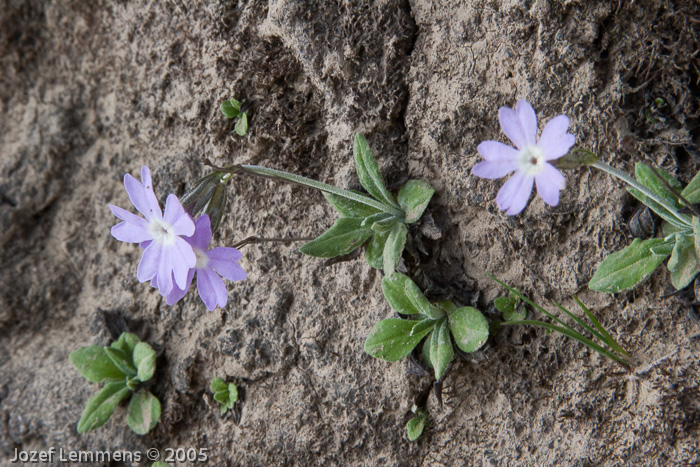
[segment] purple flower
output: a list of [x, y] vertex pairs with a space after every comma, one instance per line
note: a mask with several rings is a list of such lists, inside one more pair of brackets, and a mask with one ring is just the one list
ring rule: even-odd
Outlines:
[[164, 215], [153, 191], [150, 171], [145, 165], [141, 170], [141, 183], [128, 173], [124, 178], [124, 186], [132, 203], [145, 219], [117, 206], [109, 205], [113, 214], [123, 221], [112, 227], [111, 233], [116, 240], [132, 243], [139, 243], [145, 248], [137, 269], [137, 277], [140, 282], [151, 281], [163, 295], [168, 295], [175, 286], [185, 288], [189, 270], [195, 266], [197, 259], [192, 247], [181, 237], [193, 235], [195, 228], [194, 222], [184, 209], [176, 196], [172, 193], [167, 197]]
[[494, 179], [504, 177], [512, 172], [516, 172], [499, 190], [496, 200], [500, 210], [506, 210], [508, 215], [516, 215], [522, 211], [527, 204], [534, 183], [541, 198], [549, 205], [556, 206], [559, 202], [560, 191], [565, 187], [565, 178], [550, 162], [564, 156], [575, 143], [575, 135], [568, 133], [569, 119], [566, 115], [559, 115], [548, 122], [537, 141], [537, 118], [533, 108], [526, 100], [518, 100], [515, 110], [501, 106], [499, 112], [499, 120], [502, 129], [517, 149], [496, 141], [484, 141], [476, 148], [485, 160], [476, 164], [471, 173], [481, 178]]
[[197, 276], [197, 288], [200, 296], [209, 311], [214, 310], [217, 305], [222, 308], [226, 305], [228, 296], [227, 290], [221, 276], [231, 281], [240, 281], [247, 277], [246, 273], [237, 263], [241, 258], [241, 253], [237, 249], [228, 247], [218, 247], [207, 251], [212, 235], [209, 215], [200, 215], [195, 224], [195, 230], [193, 235], [185, 239], [191, 246], [196, 258], [196, 265], [187, 273], [187, 282], [185, 287], [180, 288], [178, 284], [169, 294], [165, 294], [167, 304], [171, 305], [183, 298], [189, 288], [196, 270]]

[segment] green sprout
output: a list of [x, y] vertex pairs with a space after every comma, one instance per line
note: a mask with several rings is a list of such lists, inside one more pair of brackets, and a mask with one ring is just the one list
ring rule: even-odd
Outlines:
[[441, 379], [454, 356], [453, 339], [458, 348], [467, 353], [474, 352], [484, 345], [489, 335], [489, 325], [482, 313], [473, 307], [457, 307], [452, 301], [441, 301], [430, 303], [413, 281], [404, 274], [396, 273], [391, 276], [385, 276], [382, 281], [382, 287], [385, 297], [393, 309], [401, 314], [417, 317], [417, 319], [408, 319], [392, 318], [383, 320], [374, 327], [365, 342], [364, 351], [374, 357], [393, 362], [406, 357], [427, 335], [422, 348], [422, 357], [425, 364], [433, 369], [437, 380]]
[[499, 297], [494, 300], [494, 306], [503, 314], [505, 321], [516, 321], [525, 319], [527, 313], [522, 308], [522, 304], [524, 304], [517, 295], [513, 293], [509, 293], [508, 297]]
[[250, 106], [246, 105], [244, 101], [240, 102], [234, 98], [225, 101], [221, 104], [220, 108], [225, 117], [229, 119], [237, 119], [234, 130], [241, 136], [245, 136], [248, 130], [248, 114]]
[[233, 409], [235, 404], [239, 401], [238, 389], [234, 383], [227, 383], [222, 379], [217, 377], [212, 380], [210, 388], [214, 394], [214, 398], [221, 406], [221, 413], [225, 414], [229, 409]]
[[[517, 289], [509, 286], [490, 274], [485, 274], [490, 278], [508, 290], [511, 294], [544, 314], [558, 324], [535, 320], [516, 319], [511, 321], [507, 319], [504, 312], [505, 321], [500, 323], [500, 326], [525, 325], [530, 325], [543, 328], [550, 332], [558, 332], [581, 343], [605, 357], [621, 365], [626, 369], [630, 370], [631, 358], [627, 351], [612, 337], [584, 304], [573, 294], [574, 299], [590, 322], [590, 325], [552, 299], [553, 304], [595, 338], [591, 339], [577, 331], [571, 326], [550, 313], [542, 307], [526, 297]], [[599, 341], [602, 345], [596, 343], [594, 339]]]
[[146, 342], [141, 342], [136, 335], [129, 333], [122, 333], [120, 337], [107, 348], [94, 345], [82, 347], [72, 352], [69, 357], [72, 363], [89, 382], [98, 383], [105, 383], [101, 390], [89, 399], [78, 423], [78, 433], [84, 433], [99, 427], [107, 422], [120, 402], [127, 397], [131, 397], [127, 410], [127, 424], [136, 433], [142, 435], [148, 433], [158, 423], [161, 412], [160, 401], [151, 393], [142, 386], [153, 377], [156, 367], [156, 353]]
[[428, 419], [428, 413], [426, 410], [418, 408], [415, 404], [412, 408], [412, 412], [416, 415], [407, 422], [406, 428], [408, 437], [410, 441], [414, 441], [418, 439], [422, 434], [427, 423]]

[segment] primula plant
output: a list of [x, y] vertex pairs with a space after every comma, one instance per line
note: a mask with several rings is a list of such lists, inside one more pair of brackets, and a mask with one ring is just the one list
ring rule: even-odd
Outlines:
[[642, 163], [637, 163], [635, 169], [636, 179], [600, 161], [590, 164], [628, 183], [627, 191], [663, 219], [663, 224], [661, 229], [662, 237], [643, 240], [636, 239], [627, 247], [610, 255], [601, 263], [589, 284], [590, 289], [612, 293], [630, 290], [648, 278], [663, 261], [670, 256], [667, 267], [671, 275], [671, 281], [674, 287], [679, 290], [689, 285], [700, 271], [700, 212], [695, 204], [700, 203], [700, 173], [696, 175], [685, 188], [676, 178], [661, 169], [654, 169]]
[[226, 167], [218, 167], [208, 163], [215, 171], [198, 180], [183, 197], [183, 204], [189, 207], [192, 215], [211, 214], [214, 226], [219, 224], [225, 205], [225, 186], [235, 174], [250, 174], [266, 178], [276, 179], [320, 190], [331, 205], [341, 216], [325, 233], [300, 248], [301, 252], [314, 257], [331, 258], [345, 255], [366, 244], [365, 257], [369, 265], [392, 275], [405, 247], [409, 226], [420, 219], [434, 193], [433, 188], [424, 181], [410, 180], [400, 188], [396, 195], [388, 191], [366, 139], [362, 135], [356, 134], [353, 152], [359, 181], [368, 194], [343, 189], [283, 171], [252, 165], [234, 165]]
[[244, 136], [248, 130], [248, 112], [251, 106], [244, 102], [240, 102], [234, 98], [225, 101], [221, 104], [220, 109], [224, 116], [229, 119], [235, 119], [237, 120], [234, 128], [235, 132], [241, 136]]
[[156, 368], [156, 353], [147, 343], [141, 342], [136, 335], [129, 333], [122, 333], [118, 340], [107, 347], [93, 345], [80, 348], [70, 354], [71, 362], [89, 382], [105, 384], [101, 390], [89, 399], [78, 423], [77, 432], [82, 433], [98, 428], [107, 422], [121, 401], [131, 397], [127, 410], [127, 424], [136, 433], [142, 435], [148, 433], [158, 423], [161, 412], [161, 405], [158, 399], [143, 386], [152, 379]]
[[214, 395], [214, 399], [221, 405], [221, 413], [224, 414], [229, 410], [234, 408], [239, 399], [238, 390], [234, 383], [227, 383], [222, 379], [217, 377], [212, 380], [210, 388]]
[[390, 277], [385, 276], [382, 281], [382, 289], [385, 297], [395, 311], [413, 319], [391, 318], [383, 320], [375, 326], [366, 340], [364, 350], [371, 356], [392, 362], [404, 358], [425, 338], [422, 349], [422, 357], [425, 364], [434, 370], [435, 378], [440, 381], [454, 356], [453, 339], [458, 348], [467, 353], [474, 352], [484, 345], [489, 335], [489, 325], [482, 313], [473, 307], [457, 307], [452, 301], [439, 301], [431, 304], [413, 281], [404, 274], [396, 273]]

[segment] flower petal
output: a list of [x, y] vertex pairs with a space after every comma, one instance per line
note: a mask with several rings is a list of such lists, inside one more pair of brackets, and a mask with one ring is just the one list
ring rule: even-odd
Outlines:
[[140, 282], [144, 282], [156, 277], [161, 259], [161, 246], [156, 242], [151, 242], [151, 244], [145, 249], [143, 253], [137, 269], [137, 277]]
[[189, 237], [186, 237], [186, 241], [191, 245], [201, 250], [206, 251], [211, 240], [212, 236], [210, 221], [209, 215], [203, 214], [195, 222], [195, 230], [193, 235]]
[[[146, 217], [146, 219], [150, 220], [154, 217], [160, 218], [160, 208], [157, 204], [157, 200], [154, 207], [152, 200], [143, 184], [142, 184], [131, 175], [127, 173], [124, 177], [124, 186], [131, 201], [138, 211]], [[156, 198], [154, 194], [152, 198]]]
[[141, 181], [146, 191], [146, 195], [149, 203], [154, 212], [156, 213], [160, 219], [162, 215], [159, 204], [154, 192], [152, 180], [150, 170], [146, 165], [141, 168]]
[[210, 312], [215, 309], [217, 304], [221, 307], [226, 306], [228, 295], [223, 280], [209, 267], [197, 270], [197, 288], [200, 296]]
[[540, 197], [550, 206], [555, 206], [559, 204], [560, 191], [566, 186], [566, 181], [563, 175], [554, 167], [550, 163], [545, 163], [541, 172], [535, 176], [537, 191]]
[[172, 263], [171, 264], [173, 276], [178, 287], [184, 288], [186, 284], [186, 280], [189, 270], [195, 267], [196, 259], [192, 246], [183, 239], [179, 237], [176, 240], [175, 244], [166, 248], [171, 252]]
[[145, 225], [135, 224], [124, 221], [116, 225], [111, 228], [111, 235], [117, 240], [130, 243], [140, 243], [146, 241], [151, 240], [152, 236]]
[[178, 286], [174, 286], [172, 290], [166, 297], [166, 304], [170, 306], [176, 303], [184, 297], [189, 289], [191, 285], [192, 280], [194, 276], [195, 271], [194, 269], [190, 269], [187, 276], [186, 286], [182, 290]]
[[161, 257], [158, 265], [157, 278], [158, 288], [162, 296], [166, 296], [170, 293], [173, 287], [173, 275], [172, 258], [173, 248], [161, 248]]
[[526, 175], [520, 172], [518, 172], [504, 183], [497, 196], [497, 204], [501, 210], [506, 210], [508, 215], [516, 215], [522, 211], [526, 206], [531, 193], [534, 181], [534, 176], [530, 175]]
[[246, 279], [247, 275], [240, 265], [236, 263], [241, 257], [241, 253], [237, 249], [228, 247], [217, 247], [206, 253], [209, 258], [209, 267], [213, 268], [216, 272], [226, 279], [232, 281], [238, 281]]
[[547, 161], [554, 160], [566, 154], [575, 143], [576, 137], [572, 134], [566, 133], [570, 122], [568, 117], [564, 115], [559, 115], [548, 122], [543, 130], [539, 140], [538, 145], [543, 152]]
[[176, 195], [170, 193], [166, 200], [165, 212], [163, 218], [164, 221], [172, 226], [175, 234], [183, 236], [190, 236], [194, 234], [195, 230], [195, 226], [193, 220], [185, 211]]
[[535, 111], [531, 104], [525, 100], [519, 100], [516, 105], [516, 112], [517, 114], [526, 139], [527, 145], [534, 146], [537, 142], [537, 119]]
[[472, 169], [471, 173], [476, 176], [487, 179], [496, 179], [501, 178], [518, 169], [516, 161], [483, 161], [476, 164]]
[[486, 161], [496, 162], [517, 161], [519, 151], [512, 147], [497, 141], [487, 140], [489, 141], [484, 141], [477, 146], [477, 150]]

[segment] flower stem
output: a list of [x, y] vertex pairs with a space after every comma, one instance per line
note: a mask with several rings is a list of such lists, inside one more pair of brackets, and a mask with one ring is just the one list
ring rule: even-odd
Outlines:
[[276, 243], [291, 243], [301, 241], [311, 241], [316, 237], [284, 237], [266, 238], [254, 236], [250, 236], [232, 245], [233, 248], [239, 249], [249, 244], [269, 243], [267, 242]]
[[670, 212], [678, 221], [684, 225], [691, 226], [691, 224], [684, 218], [678, 214], [676, 207], [670, 205], [655, 193], [624, 172], [617, 169], [601, 161], [598, 161], [591, 165], [618, 178], [634, 188], [638, 190]]

